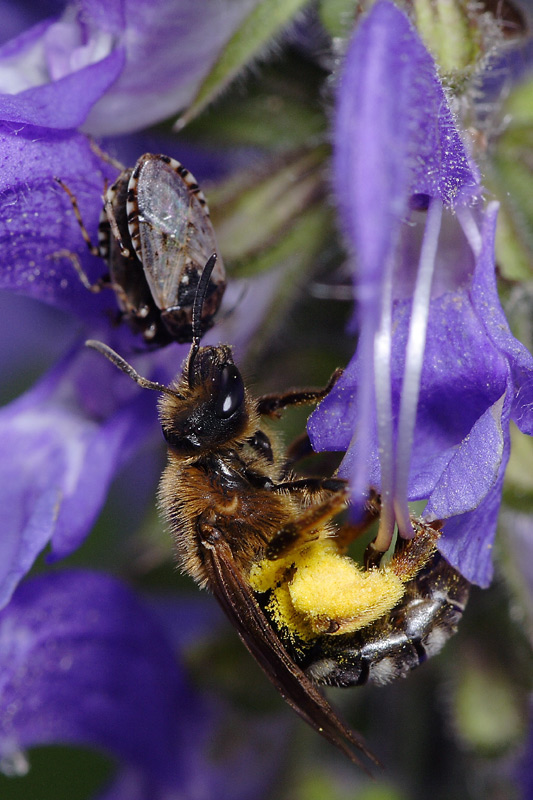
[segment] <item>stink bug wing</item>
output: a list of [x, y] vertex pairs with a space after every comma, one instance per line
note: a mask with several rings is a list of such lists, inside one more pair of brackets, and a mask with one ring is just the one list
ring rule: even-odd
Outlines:
[[[130, 236], [138, 257], [142, 263], [155, 302], [161, 311], [177, 306], [192, 306], [196, 284], [206, 262], [214, 252], [218, 253], [214, 234], [205, 200], [191, 174], [178, 162], [166, 156], [146, 154], [139, 159], [129, 182], [128, 213]], [[225, 278], [220, 256], [211, 279], [215, 282], [221, 282]]]
[[377, 759], [367, 748], [362, 738], [349, 729], [337, 715], [317, 687], [292, 659], [272, 628], [241, 573], [221, 532], [209, 526], [198, 526], [204, 529], [200, 539], [206, 555], [205, 562], [210, 587], [224, 611], [238, 632], [241, 639], [273, 684], [292, 708], [312, 727], [337, 747], [355, 763], [367, 771], [366, 766], [354, 751], [358, 750], [379, 766]]

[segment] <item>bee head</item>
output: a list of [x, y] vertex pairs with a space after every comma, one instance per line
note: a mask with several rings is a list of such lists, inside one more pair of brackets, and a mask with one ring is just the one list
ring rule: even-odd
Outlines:
[[217, 448], [243, 434], [248, 425], [249, 415], [246, 392], [241, 374], [234, 364], [230, 347], [222, 346], [197, 349], [192, 366], [190, 360], [174, 395], [163, 395], [160, 402], [160, 417], [164, 435], [169, 445], [175, 453], [186, 456]]
[[182, 378], [175, 388], [175, 395], [163, 395], [160, 404], [160, 417], [164, 434], [169, 446], [176, 454], [187, 456], [217, 448], [238, 437], [246, 430], [249, 416], [243, 379], [232, 358], [231, 348], [226, 345], [199, 347], [202, 333], [201, 315], [212, 271], [216, 263], [217, 255], [213, 254], [204, 267], [196, 292], [192, 316], [193, 340]]

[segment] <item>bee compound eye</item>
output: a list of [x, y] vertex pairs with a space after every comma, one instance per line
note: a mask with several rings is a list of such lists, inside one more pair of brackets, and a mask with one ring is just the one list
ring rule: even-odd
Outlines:
[[218, 389], [218, 394], [216, 399], [215, 410], [216, 416], [224, 420], [230, 417], [242, 406], [244, 399], [244, 384], [239, 371], [233, 364], [226, 364], [222, 369], [220, 375], [220, 381]]

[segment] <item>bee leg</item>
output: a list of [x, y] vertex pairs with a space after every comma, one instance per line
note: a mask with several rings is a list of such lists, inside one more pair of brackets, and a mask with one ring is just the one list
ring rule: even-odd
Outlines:
[[323, 389], [313, 389], [291, 390], [282, 394], [276, 394], [264, 395], [257, 400], [257, 409], [260, 415], [273, 416], [279, 416], [281, 410], [289, 406], [298, 405], [315, 404], [326, 397], [342, 374], [343, 370], [339, 368], [335, 370], [327, 384]]
[[[364, 534], [379, 517], [381, 512], [381, 505], [380, 496], [372, 489], [364, 504], [361, 518], [355, 523], [348, 523], [343, 525], [334, 537], [338, 543], [340, 550], [346, 549], [350, 543]], [[346, 481], [338, 478], [321, 478], [309, 477], [279, 484], [274, 487], [273, 491], [286, 490], [292, 492], [305, 491], [312, 495], [324, 492], [336, 492], [343, 491], [346, 487]], [[365, 562], [365, 567], [379, 566], [379, 562], [383, 556], [382, 552], [375, 551], [377, 555], [376, 559], [377, 563]], [[365, 560], [371, 555], [371, 543], [365, 554]]]
[[[395, 552], [388, 565], [389, 569], [404, 583], [413, 579], [428, 562], [437, 549], [437, 545], [441, 532], [438, 527], [415, 520], [412, 521], [415, 529], [415, 536], [409, 540], [402, 539], [398, 541]], [[378, 551], [372, 551], [372, 543], [367, 549], [370, 556], [370, 566], [376, 566], [372, 561], [372, 554]], [[365, 568], [369, 566], [367, 555], [365, 552]]]
[[318, 535], [316, 530], [344, 509], [347, 503], [348, 495], [346, 486], [319, 504], [304, 509], [290, 522], [278, 531], [267, 546], [265, 555], [268, 560], [275, 560], [283, 556], [296, 545], [315, 540]]
[[287, 449], [285, 465], [285, 469], [287, 469], [294, 464], [308, 457], [316, 454], [311, 445], [308, 433], [305, 431], [295, 439], [294, 439]]
[[297, 479], [280, 483], [274, 486], [274, 491], [284, 491], [295, 492], [306, 491], [311, 494], [316, 494], [324, 491], [331, 492], [340, 492], [345, 490], [347, 484], [345, 480], [338, 478], [307, 477], [305, 478]]
[[372, 489], [364, 504], [361, 517], [355, 522], [342, 525], [335, 536], [340, 552], [345, 551], [351, 543], [361, 536], [365, 534], [369, 529], [379, 518], [381, 511], [381, 501], [379, 495]]

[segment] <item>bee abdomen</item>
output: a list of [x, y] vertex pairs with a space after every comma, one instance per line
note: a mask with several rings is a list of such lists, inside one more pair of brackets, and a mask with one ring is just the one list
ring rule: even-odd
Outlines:
[[339, 636], [323, 636], [314, 641], [300, 661], [309, 677], [318, 683], [335, 686], [361, 685], [368, 682], [383, 685], [405, 676], [413, 669], [440, 651], [444, 644], [456, 631], [468, 598], [470, 584], [437, 553], [428, 566], [414, 579], [406, 585], [406, 592], [401, 602], [386, 616], [356, 633]]

